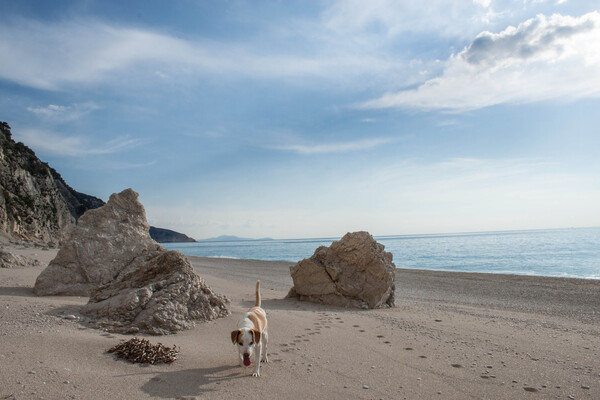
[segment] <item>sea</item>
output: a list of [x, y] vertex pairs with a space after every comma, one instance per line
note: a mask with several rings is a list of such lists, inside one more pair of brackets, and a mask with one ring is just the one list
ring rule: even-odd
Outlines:
[[[600, 227], [598, 228], [583, 228], [437, 234], [374, 236], [376, 240], [385, 246], [385, 250], [392, 253], [396, 268], [526, 275], [594, 279], [600, 279]], [[313, 238], [309, 239], [246, 240], [217, 242], [213, 241], [201, 241], [189, 243], [165, 243], [166, 248], [178, 250], [190, 256], [296, 262], [302, 259], [310, 257], [319, 246], [328, 246], [338, 238]]]

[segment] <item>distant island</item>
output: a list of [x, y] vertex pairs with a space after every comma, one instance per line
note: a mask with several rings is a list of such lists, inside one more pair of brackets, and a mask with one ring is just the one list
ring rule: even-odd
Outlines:
[[161, 228], [153, 227], [151, 226], [149, 231], [151, 238], [160, 243], [186, 242], [195, 242], [196, 240], [184, 234], [170, 230]]
[[200, 239], [199, 238], [198, 242], [224, 242], [247, 241], [268, 241], [273, 240], [275, 239], [269, 238], [262, 238], [258, 239], [252, 238], [245, 238], [236, 236], [228, 235], [222, 235], [214, 238]]

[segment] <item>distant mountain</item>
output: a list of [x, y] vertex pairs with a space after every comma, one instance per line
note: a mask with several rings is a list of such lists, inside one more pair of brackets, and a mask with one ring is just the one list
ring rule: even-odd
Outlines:
[[184, 234], [170, 230], [166, 229], [153, 227], [151, 226], [149, 231], [151, 238], [160, 243], [183, 242], [195, 242], [195, 239], [191, 238]]
[[258, 241], [273, 240], [275, 239], [269, 238], [262, 238], [258, 239], [250, 238], [245, 238], [229, 235], [223, 235], [214, 238], [202, 239], [198, 240], [198, 242], [224, 242], [245, 241]]

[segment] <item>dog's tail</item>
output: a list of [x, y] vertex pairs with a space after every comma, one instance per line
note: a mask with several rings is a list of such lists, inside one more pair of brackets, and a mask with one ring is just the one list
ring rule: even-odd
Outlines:
[[260, 307], [261, 305], [260, 285], [260, 280], [257, 280], [256, 285], [256, 295], [255, 306]]

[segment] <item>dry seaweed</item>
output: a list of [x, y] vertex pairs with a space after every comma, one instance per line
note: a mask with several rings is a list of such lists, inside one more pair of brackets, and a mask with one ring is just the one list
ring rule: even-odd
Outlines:
[[152, 364], [161, 363], [170, 363], [176, 360], [180, 349], [175, 346], [171, 347], [167, 347], [160, 343], [153, 345], [147, 340], [135, 337], [127, 341], [113, 347], [106, 352], [111, 353], [115, 353], [118, 358], [122, 358], [133, 363], [147, 363]]

